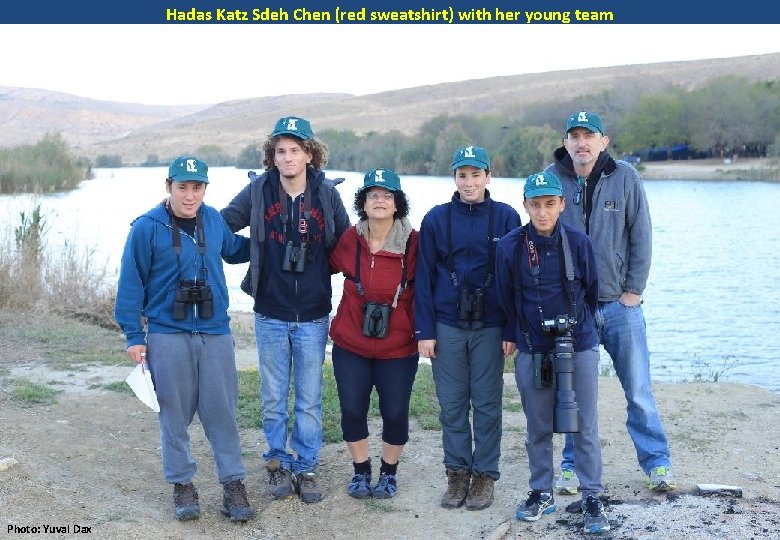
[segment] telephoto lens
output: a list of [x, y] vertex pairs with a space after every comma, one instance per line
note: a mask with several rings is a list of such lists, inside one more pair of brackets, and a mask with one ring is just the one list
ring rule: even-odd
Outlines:
[[553, 362], [556, 380], [556, 394], [553, 427], [554, 433], [572, 433], [579, 432], [578, 417], [578, 407], [573, 386], [573, 376], [574, 366], [573, 362], [574, 352], [573, 339], [569, 331], [564, 335], [559, 335], [554, 338], [554, 357]]

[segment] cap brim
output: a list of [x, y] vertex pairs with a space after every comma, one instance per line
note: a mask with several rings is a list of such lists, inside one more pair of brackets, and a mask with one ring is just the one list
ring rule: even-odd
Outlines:
[[567, 130], [567, 133], [576, 128], [583, 128], [588, 130], [594, 133], [601, 133], [601, 130], [594, 126], [590, 124], [579, 124], [571, 127]]
[[209, 182], [207, 178], [203, 177], [190, 176], [182, 175], [178, 175], [170, 178], [171, 180], [177, 182], [194, 181], [208, 184]]
[[452, 169], [454, 170], [461, 167], [466, 166], [471, 166], [485, 170], [489, 169], [489, 164], [472, 158], [466, 158], [452, 164]]
[[297, 138], [301, 140], [307, 140], [311, 138], [311, 136], [305, 136], [300, 133], [301, 132], [285, 131], [280, 131], [272, 133], [272, 136], [283, 136], [281, 135], [291, 136]]
[[553, 188], [541, 188], [530, 190], [524, 194], [524, 198], [533, 198], [541, 196], [546, 196], [550, 195], [555, 196], [563, 196], [561, 191]]

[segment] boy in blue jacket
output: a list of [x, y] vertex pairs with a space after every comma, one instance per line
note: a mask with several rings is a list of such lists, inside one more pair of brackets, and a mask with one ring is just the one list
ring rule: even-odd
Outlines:
[[[492, 505], [495, 482], [499, 477], [504, 356], [514, 352], [514, 336], [505, 335], [507, 322], [496, 298], [495, 271], [495, 249], [499, 238], [520, 225], [520, 215], [509, 205], [492, 199], [487, 188], [491, 178], [489, 157], [485, 149], [475, 146], [466, 146], [455, 151], [452, 163], [453, 177], [457, 189], [450, 202], [433, 207], [423, 219], [420, 230], [414, 301], [415, 324], [419, 355], [431, 358], [436, 391], [441, 408], [442, 439], [448, 487], [441, 500], [444, 508], [458, 508], [465, 503], [467, 510], [480, 510]], [[473, 432], [470, 418], [473, 413]]]
[[245, 473], [236, 418], [238, 390], [233, 341], [228, 316], [228, 294], [222, 262], [239, 263], [249, 260], [249, 239], [232, 234], [217, 210], [202, 203], [209, 180], [207, 164], [195, 157], [185, 156], [172, 161], [166, 181], [167, 199], [133, 221], [122, 256], [114, 316], [127, 339], [127, 353], [136, 364], [148, 363], [160, 408], [159, 417], [164, 480], [174, 485], [175, 517], [183, 522], [200, 516], [198, 494], [192, 480], [196, 472], [196, 464], [191, 452], [188, 429], [197, 411], [213, 452], [219, 481], [223, 486], [223, 512], [233, 521], [246, 521], [255, 515], [248, 502], [244, 484]]
[[527, 422], [526, 448], [528, 453], [531, 491], [527, 500], [517, 508], [516, 517], [524, 521], [534, 521], [556, 509], [553, 494], [554, 471], [553, 467], [552, 440], [554, 431], [574, 432], [577, 474], [580, 480], [585, 533], [599, 533], [611, 529], [598, 496], [603, 492], [601, 452], [598, 434], [597, 400], [598, 390], [598, 339], [594, 319], [598, 295], [597, 267], [591, 242], [586, 235], [558, 222], [565, 203], [559, 179], [549, 171], [530, 175], [525, 183], [523, 204], [532, 223], [516, 229], [500, 240], [497, 249], [496, 274], [499, 303], [516, 328], [518, 354], [515, 365], [515, 377]]

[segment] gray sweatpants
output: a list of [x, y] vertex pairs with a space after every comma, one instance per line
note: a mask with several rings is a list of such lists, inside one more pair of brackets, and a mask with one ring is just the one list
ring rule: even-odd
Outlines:
[[[533, 362], [529, 353], [518, 353], [515, 372], [515, 377], [527, 422], [527, 438], [525, 443], [528, 456], [530, 476], [529, 483], [531, 489], [552, 493], [554, 478], [553, 455], [553, 415], [555, 403], [555, 390], [551, 388], [535, 388]], [[574, 353], [573, 387], [578, 408], [579, 433], [573, 433], [575, 453], [576, 474], [579, 478], [583, 500], [589, 495], [597, 496], [603, 491], [601, 450], [598, 432], [598, 349]]]
[[164, 477], [168, 483], [189, 483], [198, 469], [191, 453], [188, 429], [197, 411], [213, 453], [218, 477], [222, 484], [245, 477], [240, 440], [236, 419], [236, 412], [238, 392], [233, 339], [231, 334], [214, 335], [178, 333], [170, 334], [151, 333], [147, 336], [148, 350], [147, 362], [151, 373], [160, 407], [159, 419]]

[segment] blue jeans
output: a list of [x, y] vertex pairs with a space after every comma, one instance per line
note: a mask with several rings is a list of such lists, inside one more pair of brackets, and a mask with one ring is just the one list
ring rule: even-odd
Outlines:
[[[279, 459], [283, 467], [295, 473], [313, 470], [317, 464], [322, 443], [322, 424], [321, 413], [323, 366], [330, 318], [326, 317], [308, 322], [288, 322], [255, 314], [256, 339], [259, 359], [260, 389], [263, 411], [263, 429], [269, 448], [263, 455], [264, 460]], [[290, 446], [295, 455], [287, 451], [288, 425], [288, 401], [290, 382], [294, 376], [294, 423], [290, 440]]]
[[[626, 306], [618, 301], [599, 303], [596, 315], [596, 323], [601, 343], [611, 357], [617, 375], [622, 385], [627, 402], [627, 417], [626, 426], [635, 447], [638, 461], [643, 471], [648, 474], [654, 468], [660, 466], [671, 467], [669, 447], [652, 390], [645, 322], [641, 305]], [[574, 470], [574, 454], [572, 437], [567, 434], [561, 468]]]

